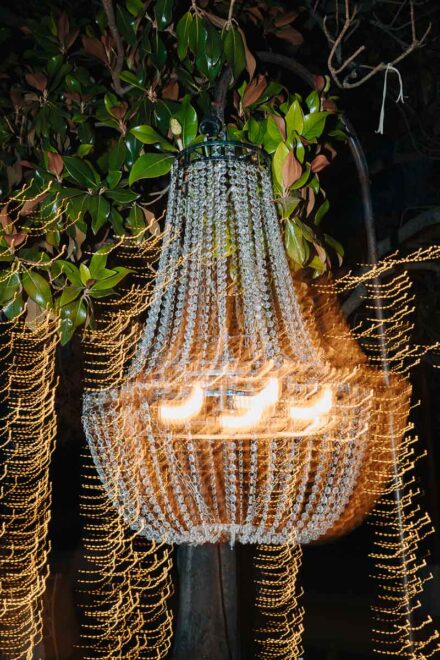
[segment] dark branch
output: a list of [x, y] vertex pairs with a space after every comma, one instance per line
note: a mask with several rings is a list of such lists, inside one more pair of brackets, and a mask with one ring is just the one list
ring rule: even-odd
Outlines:
[[122, 70], [124, 59], [124, 50], [121, 37], [118, 30], [113, 7], [112, 0], [102, 0], [102, 4], [107, 17], [108, 26], [116, 47], [116, 61], [114, 65], [111, 69], [111, 73], [113, 82], [113, 86], [116, 93], [122, 96], [125, 92], [122, 86], [119, 78], [119, 74]]

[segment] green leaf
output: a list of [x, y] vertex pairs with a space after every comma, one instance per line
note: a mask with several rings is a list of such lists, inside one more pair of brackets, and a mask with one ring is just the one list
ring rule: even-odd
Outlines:
[[262, 144], [265, 132], [265, 122], [256, 120], [253, 116], [249, 120], [247, 128], [248, 138], [251, 143], [256, 144]]
[[92, 230], [95, 235], [99, 230], [107, 221], [110, 211], [110, 205], [107, 199], [102, 195], [92, 195], [87, 201], [87, 209], [91, 216], [92, 220]]
[[116, 235], [119, 236], [125, 235], [126, 233], [124, 226], [124, 220], [122, 216], [117, 210], [114, 206], [111, 211], [111, 221], [113, 229]]
[[114, 269], [114, 274], [104, 279], [99, 280], [90, 288], [91, 292], [104, 291], [112, 288], [118, 284], [121, 280], [125, 278], [128, 273], [132, 272], [131, 270], [124, 267], [117, 267]]
[[51, 308], [53, 304], [50, 286], [45, 278], [35, 271], [28, 270], [23, 272], [22, 277], [22, 283], [24, 289], [30, 298], [43, 308]]
[[94, 146], [93, 144], [80, 144], [77, 150], [77, 154], [80, 158], [84, 158], [86, 156], [93, 150]]
[[119, 189], [108, 191], [105, 193], [107, 197], [119, 204], [129, 204], [133, 202], [139, 198], [139, 194], [131, 190], [127, 190], [120, 187]]
[[24, 302], [22, 296], [18, 295], [12, 300], [4, 306], [2, 310], [7, 319], [11, 320], [18, 317], [22, 313], [24, 309]]
[[72, 93], [81, 94], [81, 85], [79, 81], [71, 74], [70, 73], [65, 76], [65, 82], [67, 90]]
[[142, 209], [138, 206], [134, 205], [130, 210], [127, 221], [127, 225], [134, 235], [145, 229], [145, 217]]
[[87, 162], [78, 158], [68, 156], [64, 156], [63, 159], [65, 167], [65, 171], [75, 182], [90, 188], [94, 188], [100, 182], [95, 180], [95, 174], [93, 170]]
[[280, 199], [278, 204], [280, 212], [282, 219], [286, 219], [290, 217], [296, 209], [300, 203], [300, 198], [292, 196], [293, 195], [289, 195]]
[[72, 263], [68, 261], [61, 259], [57, 259], [52, 266], [51, 272], [54, 277], [58, 277], [62, 274], [65, 274], [70, 282], [77, 287], [82, 287], [82, 284], [80, 276], [79, 269]]
[[276, 150], [279, 144], [283, 139], [278, 127], [272, 116], [269, 116], [266, 121], [266, 128], [264, 137], [263, 142], [264, 149], [269, 153], [274, 153]]
[[196, 58], [196, 64], [199, 71], [211, 81], [216, 78], [220, 70], [222, 62], [221, 59], [223, 48], [222, 41], [216, 28], [208, 22], [204, 22], [205, 30], [202, 30]]
[[158, 29], [162, 30], [168, 26], [171, 21], [172, 17], [173, 4], [173, 0], [156, 0], [154, 11], [155, 18]]
[[327, 244], [331, 246], [341, 258], [344, 256], [344, 249], [341, 243], [338, 241], [333, 237], [327, 234], [324, 234], [324, 238]]
[[106, 265], [108, 257], [109, 250], [111, 249], [111, 246], [105, 246], [97, 250], [97, 251], [92, 257], [90, 263], [89, 269], [92, 279], [99, 279], [102, 275], [103, 271], [106, 269]]
[[89, 195], [80, 191], [80, 194], [74, 196], [70, 198], [67, 204], [67, 214], [70, 220], [75, 223], [80, 220], [83, 216], [86, 209], [86, 203], [88, 199]]
[[165, 175], [170, 171], [174, 158], [173, 156], [165, 154], [156, 154], [148, 153], [139, 157], [132, 167], [129, 177], [129, 186], [141, 179], [150, 178], [154, 178]]
[[184, 60], [186, 57], [189, 45], [190, 37], [190, 33], [191, 27], [193, 20], [191, 12], [186, 12], [182, 17], [177, 24], [176, 28], [177, 42], [178, 42], [177, 49], [177, 53], [180, 60]]
[[196, 15], [193, 19], [189, 27], [189, 47], [196, 57], [200, 49], [206, 41], [206, 28], [203, 21], [200, 17]]
[[120, 170], [125, 160], [127, 152], [127, 148], [123, 140], [121, 139], [111, 148], [109, 156], [109, 170]]
[[291, 188], [292, 190], [296, 190], [302, 188], [306, 183], [310, 175], [310, 166], [307, 162], [306, 167], [306, 168], [301, 177], [296, 181], [292, 184]]
[[6, 278], [0, 281], [0, 305], [3, 305], [12, 299], [16, 295], [20, 288], [20, 278], [18, 272], [14, 272], [9, 274]]
[[119, 74], [119, 78], [123, 81], [143, 91], [145, 91], [145, 87], [132, 72], [128, 71], [123, 71]]
[[169, 129], [170, 121], [172, 117], [174, 112], [178, 110], [179, 104], [168, 101], [159, 100], [154, 107], [154, 114], [155, 124], [158, 129], [163, 135], [167, 135]]
[[81, 263], [79, 267], [79, 271], [81, 280], [83, 286], [87, 286], [89, 281], [92, 279], [90, 271], [86, 264], [82, 263]]
[[122, 177], [122, 172], [117, 170], [110, 170], [107, 175], [106, 180], [110, 189], [113, 189], [117, 187]]
[[304, 116], [300, 104], [296, 98], [291, 105], [285, 117], [287, 132], [287, 138], [290, 142], [295, 131], [301, 135], [303, 131], [304, 125]]
[[159, 31], [155, 30], [153, 37], [151, 59], [151, 60], [155, 66], [159, 71], [164, 67], [167, 61], [168, 52], [166, 46], [164, 42], [159, 35]]
[[330, 207], [329, 201], [326, 199], [321, 205], [318, 209], [315, 215], [314, 222], [315, 225], [319, 225], [324, 216], [326, 215]]
[[331, 113], [328, 112], [317, 112], [306, 115], [304, 119], [304, 125], [302, 134], [308, 141], [321, 136], [324, 130], [327, 116]]
[[236, 28], [232, 27], [223, 34], [225, 58], [230, 65], [235, 79], [237, 79], [246, 67], [246, 56], [243, 41], [240, 33]]
[[61, 344], [63, 345], [67, 344], [70, 340], [76, 328], [85, 323], [87, 316], [87, 310], [86, 305], [83, 299], [78, 299], [62, 307], [60, 312], [61, 318], [60, 326]]
[[182, 132], [181, 136], [184, 147], [190, 145], [197, 136], [198, 128], [198, 119], [196, 111], [190, 103], [188, 97], [182, 101], [182, 102], [178, 111], [173, 116], [178, 120], [182, 128]]
[[134, 18], [118, 3], [116, 6], [116, 12], [117, 26], [119, 30], [123, 37], [129, 45], [134, 45], [136, 41], [136, 35], [134, 30], [134, 26], [135, 22]]
[[[131, 168], [138, 157], [142, 146], [140, 142], [132, 135], [128, 134], [125, 138], [126, 151], [125, 160], [127, 167]], [[115, 167], [111, 167], [111, 169], [119, 169]]]
[[136, 17], [142, 12], [144, 8], [144, 4], [142, 0], [126, 0], [126, 6], [129, 12], [135, 17]]
[[163, 138], [155, 129], [150, 126], [146, 125], [141, 125], [129, 130], [138, 140], [144, 144], [159, 144], [163, 150], [170, 151], [176, 151], [175, 147], [168, 141]]
[[280, 142], [275, 152], [272, 162], [272, 168], [275, 179], [280, 187], [283, 187], [283, 165], [285, 160], [289, 153], [288, 147], [282, 142]]
[[296, 264], [303, 266], [307, 258], [307, 250], [305, 241], [301, 230], [297, 225], [294, 220], [289, 218], [286, 222], [285, 227], [285, 234], [284, 236], [286, 249], [289, 256]]
[[308, 95], [306, 99], [306, 103], [311, 113], [319, 112], [320, 108], [320, 97], [318, 91], [314, 90]]
[[79, 287], [66, 286], [63, 290], [59, 302], [60, 307], [68, 304], [77, 298], [83, 289]]

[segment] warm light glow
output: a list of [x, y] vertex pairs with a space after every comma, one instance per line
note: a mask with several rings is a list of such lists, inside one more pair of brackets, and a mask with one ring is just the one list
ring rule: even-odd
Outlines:
[[162, 403], [159, 408], [159, 413], [162, 421], [168, 424], [182, 424], [197, 416], [201, 411], [204, 399], [204, 393], [199, 383], [193, 387], [189, 397], [177, 403]]
[[318, 399], [313, 404], [304, 406], [294, 406], [290, 407], [289, 412], [291, 418], [297, 421], [311, 421], [316, 422], [321, 416], [326, 414], [331, 410], [333, 401], [332, 391], [330, 387], [326, 387]]
[[253, 428], [259, 424], [265, 412], [276, 404], [279, 398], [279, 383], [277, 378], [272, 377], [268, 381], [267, 385], [257, 394], [248, 396], [238, 395], [234, 397], [234, 404], [240, 410], [245, 411], [240, 415], [222, 415], [220, 419], [222, 426], [224, 430], [248, 430]]

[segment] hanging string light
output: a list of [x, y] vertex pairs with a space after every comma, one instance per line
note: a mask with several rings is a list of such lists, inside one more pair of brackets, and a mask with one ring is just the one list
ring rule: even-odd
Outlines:
[[342, 352], [322, 337], [320, 326], [330, 323], [312, 305], [306, 289], [292, 282], [273, 199], [269, 167], [264, 154], [253, 146], [223, 141], [208, 141], [181, 152], [172, 171], [163, 249], [146, 325], [125, 380], [118, 387], [85, 396], [84, 425], [95, 465], [111, 500], [131, 527], [149, 539], [174, 543], [200, 543], [221, 541], [270, 544], [305, 543], [344, 531], [359, 522], [377, 495], [365, 495], [365, 481], [375, 471], [377, 491], [385, 484], [388, 475], [383, 458], [393, 449], [385, 419], [387, 410], [396, 411], [392, 442], [400, 442], [405, 430], [410, 387], [396, 375], [385, 386], [381, 374], [370, 368], [351, 337]]

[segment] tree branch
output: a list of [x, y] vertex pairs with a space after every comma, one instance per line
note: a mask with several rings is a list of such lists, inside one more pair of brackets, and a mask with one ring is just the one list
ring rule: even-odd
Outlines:
[[122, 70], [125, 55], [121, 37], [118, 30], [116, 23], [115, 15], [113, 7], [112, 0], [102, 0], [102, 4], [108, 21], [108, 26], [116, 47], [116, 62], [111, 68], [111, 72], [114, 89], [118, 95], [123, 96], [125, 92], [120, 82], [119, 74]]

